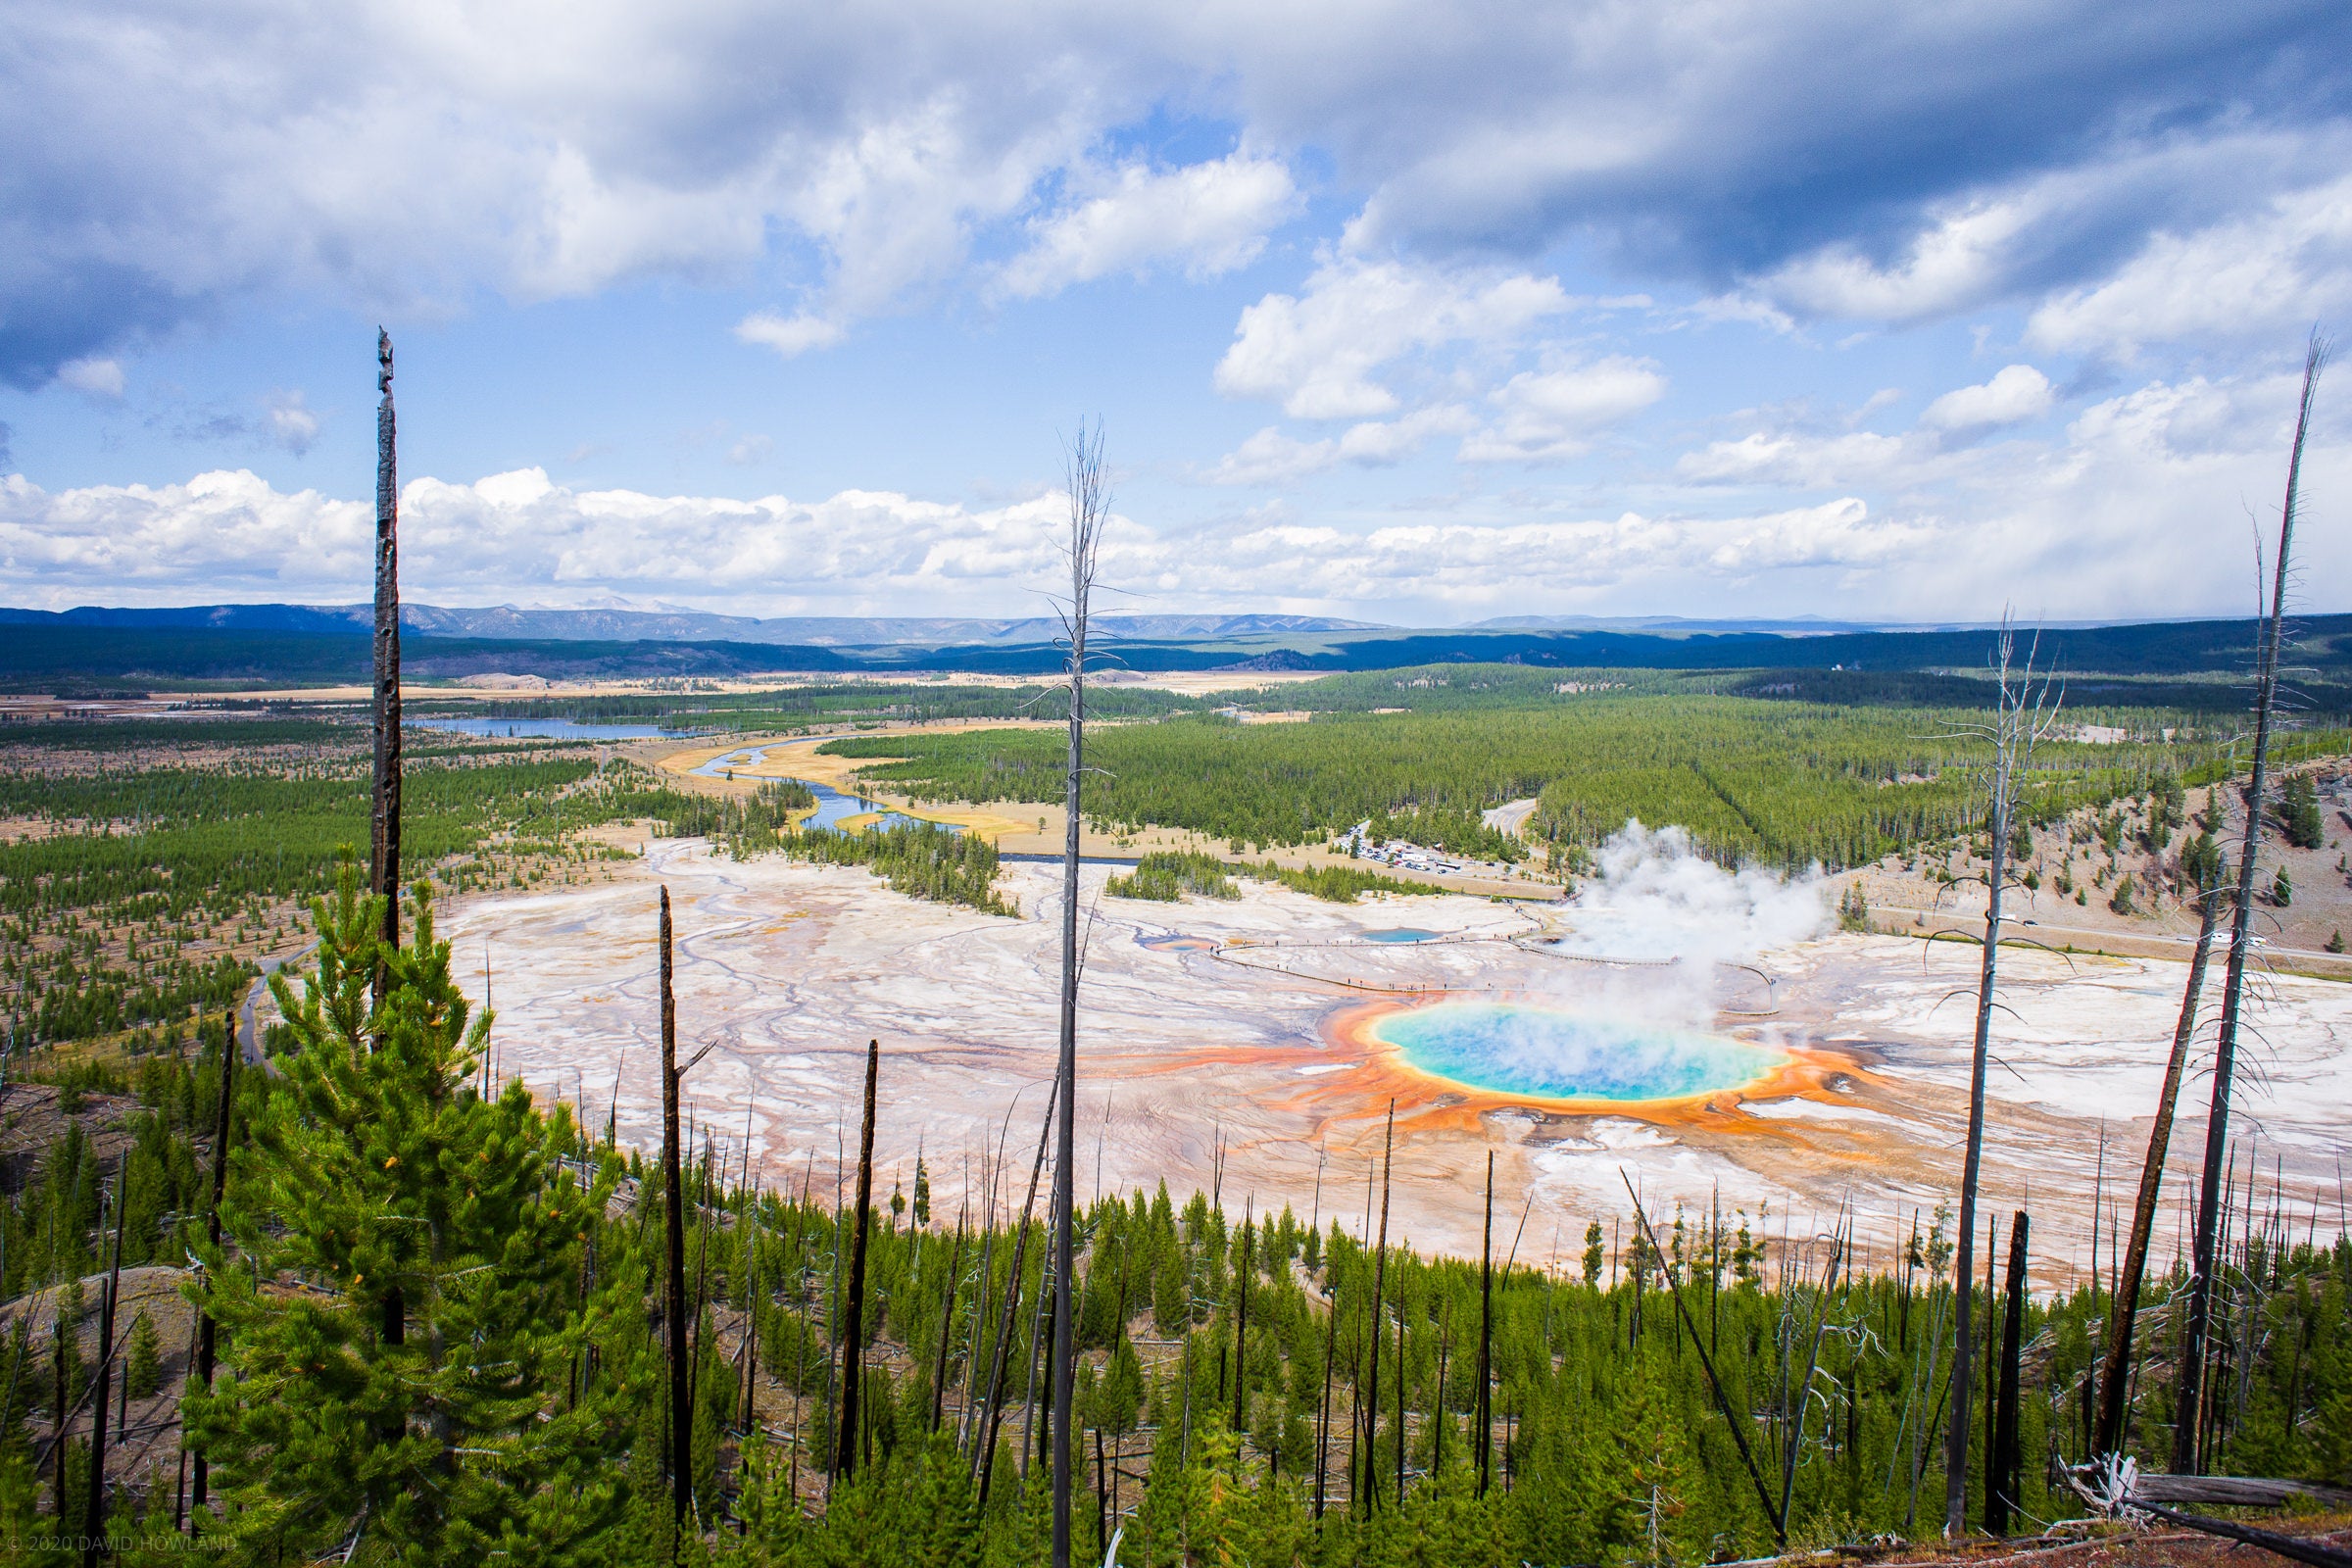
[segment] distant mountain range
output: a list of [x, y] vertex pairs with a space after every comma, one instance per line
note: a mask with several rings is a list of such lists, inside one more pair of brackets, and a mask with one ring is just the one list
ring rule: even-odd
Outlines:
[[[1815, 672], [1776, 684], [1833, 699], [1861, 674], [1875, 690], [1899, 671], [1981, 677], [1995, 653], [1997, 629], [1690, 620], [1408, 629], [1305, 615], [1111, 615], [1097, 623], [1112, 667], [1135, 673], [1212, 670], [1341, 672], [1456, 663], [1523, 664], [1563, 670], [1619, 668]], [[663, 609], [448, 610], [412, 604], [405, 612], [404, 673], [422, 681], [521, 673], [556, 679], [741, 677], [779, 672], [1053, 674], [1063, 666], [1053, 618], [729, 617]], [[0, 690], [95, 691], [343, 683], [367, 677], [370, 649], [366, 606], [279, 606], [0, 611]], [[2038, 627], [2036, 663], [2068, 672], [2071, 701], [2100, 701], [2104, 687], [2089, 675], [2241, 682], [2251, 666], [2256, 625], [2244, 619]], [[2314, 712], [2352, 713], [2352, 615], [2300, 616], [2292, 679]]]
[[1505, 631], [1625, 631], [1662, 633], [1757, 632], [1790, 635], [1882, 629], [1893, 623], [1832, 620], [1810, 615], [1783, 619], [1694, 618], [1676, 616], [1510, 615], [1487, 618], [1467, 624], [1463, 629]]
[[[1051, 644], [1062, 631], [1054, 617], [734, 616], [673, 608], [452, 608], [411, 603], [403, 607], [403, 628], [423, 636], [486, 641], [714, 643], [825, 649], [1001, 648]], [[1161, 613], [1098, 615], [1096, 632], [1118, 641], [1196, 644], [1338, 633], [1395, 636], [1418, 632], [1635, 634], [1670, 638], [1712, 636], [1820, 637], [1846, 634], [1980, 631], [1984, 623], [1836, 620], [1810, 615], [1783, 618], [1558, 615], [1501, 615], [1450, 628], [1413, 628], [1325, 616], [1278, 614]], [[0, 608], [0, 624], [331, 636], [366, 635], [372, 629], [371, 605], [243, 604], [160, 608], [83, 607], [58, 612]], [[2160, 623], [2080, 620], [2041, 623], [2047, 629]]]
[[[430, 636], [489, 640], [634, 642], [710, 642], [806, 647], [1000, 646], [1049, 643], [1062, 633], [1054, 617], [988, 618], [814, 616], [756, 618], [687, 611], [608, 609], [450, 608], [404, 604], [403, 628]], [[365, 636], [372, 629], [372, 605], [317, 606], [262, 604], [145, 609], [85, 607], [60, 612], [0, 609], [0, 623]], [[1118, 639], [1196, 642], [1311, 632], [1384, 630], [1373, 623], [1325, 617], [1276, 614], [1116, 614], [1096, 616], [1094, 628]]]

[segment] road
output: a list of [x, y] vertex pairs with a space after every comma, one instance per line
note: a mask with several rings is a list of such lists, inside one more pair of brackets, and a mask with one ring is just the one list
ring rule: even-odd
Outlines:
[[243, 1060], [249, 1065], [265, 1068], [274, 1074], [277, 1070], [265, 1057], [257, 1020], [258, 1004], [268, 986], [270, 977], [289, 961], [299, 962], [315, 952], [318, 943], [314, 942], [291, 956], [264, 957], [261, 961], [261, 972], [250, 986], [239, 1010], [238, 1032]]

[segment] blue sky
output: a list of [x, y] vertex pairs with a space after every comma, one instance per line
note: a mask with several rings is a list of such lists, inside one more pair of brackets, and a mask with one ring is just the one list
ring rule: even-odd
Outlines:
[[[1104, 574], [1135, 609], [1307, 611], [1431, 624], [1535, 612], [1953, 618], [2245, 613], [2254, 602], [2250, 519], [2275, 510], [2303, 335], [2352, 302], [2352, 16], [2339, 5], [911, 5], [886, 13], [793, 5], [505, 7], [493, 14], [289, 5], [80, 7], [25, 0], [1, 51], [0, 311], [0, 602], [30, 606], [361, 598], [372, 467], [372, 327], [390, 326], [400, 353], [406, 588], [436, 604], [668, 604], [754, 613], [1029, 613], [1052, 581], [1060, 442], [1083, 416], [1105, 421], [1119, 503]], [[2305, 603], [2343, 610], [2352, 429], [2328, 387], [2308, 470]]]

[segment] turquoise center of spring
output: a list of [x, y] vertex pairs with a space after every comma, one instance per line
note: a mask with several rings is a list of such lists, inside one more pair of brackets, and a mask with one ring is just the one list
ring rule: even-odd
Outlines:
[[1788, 1060], [1780, 1051], [1739, 1040], [1533, 1005], [1472, 1002], [1443, 1002], [1383, 1016], [1371, 1027], [1375, 1036], [1399, 1050], [1407, 1062], [1424, 1072], [1495, 1093], [1544, 1099], [1622, 1102], [1685, 1099], [1751, 1085]]

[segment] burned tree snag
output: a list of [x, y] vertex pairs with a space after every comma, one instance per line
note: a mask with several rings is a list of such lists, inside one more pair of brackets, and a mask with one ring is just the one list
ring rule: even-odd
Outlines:
[[858, 1452], [860, 1396], [862, 1392], [863, 1311], [872, 1182], [872, 1152], [875, 1126], [878, 1066], [878, 1040], [869, 1040], [864, 1085], [862, 1124], [852, 1249], [842, 1343], [843, 1382], [834, 1474], [843, 1480], [853, 1476]]

